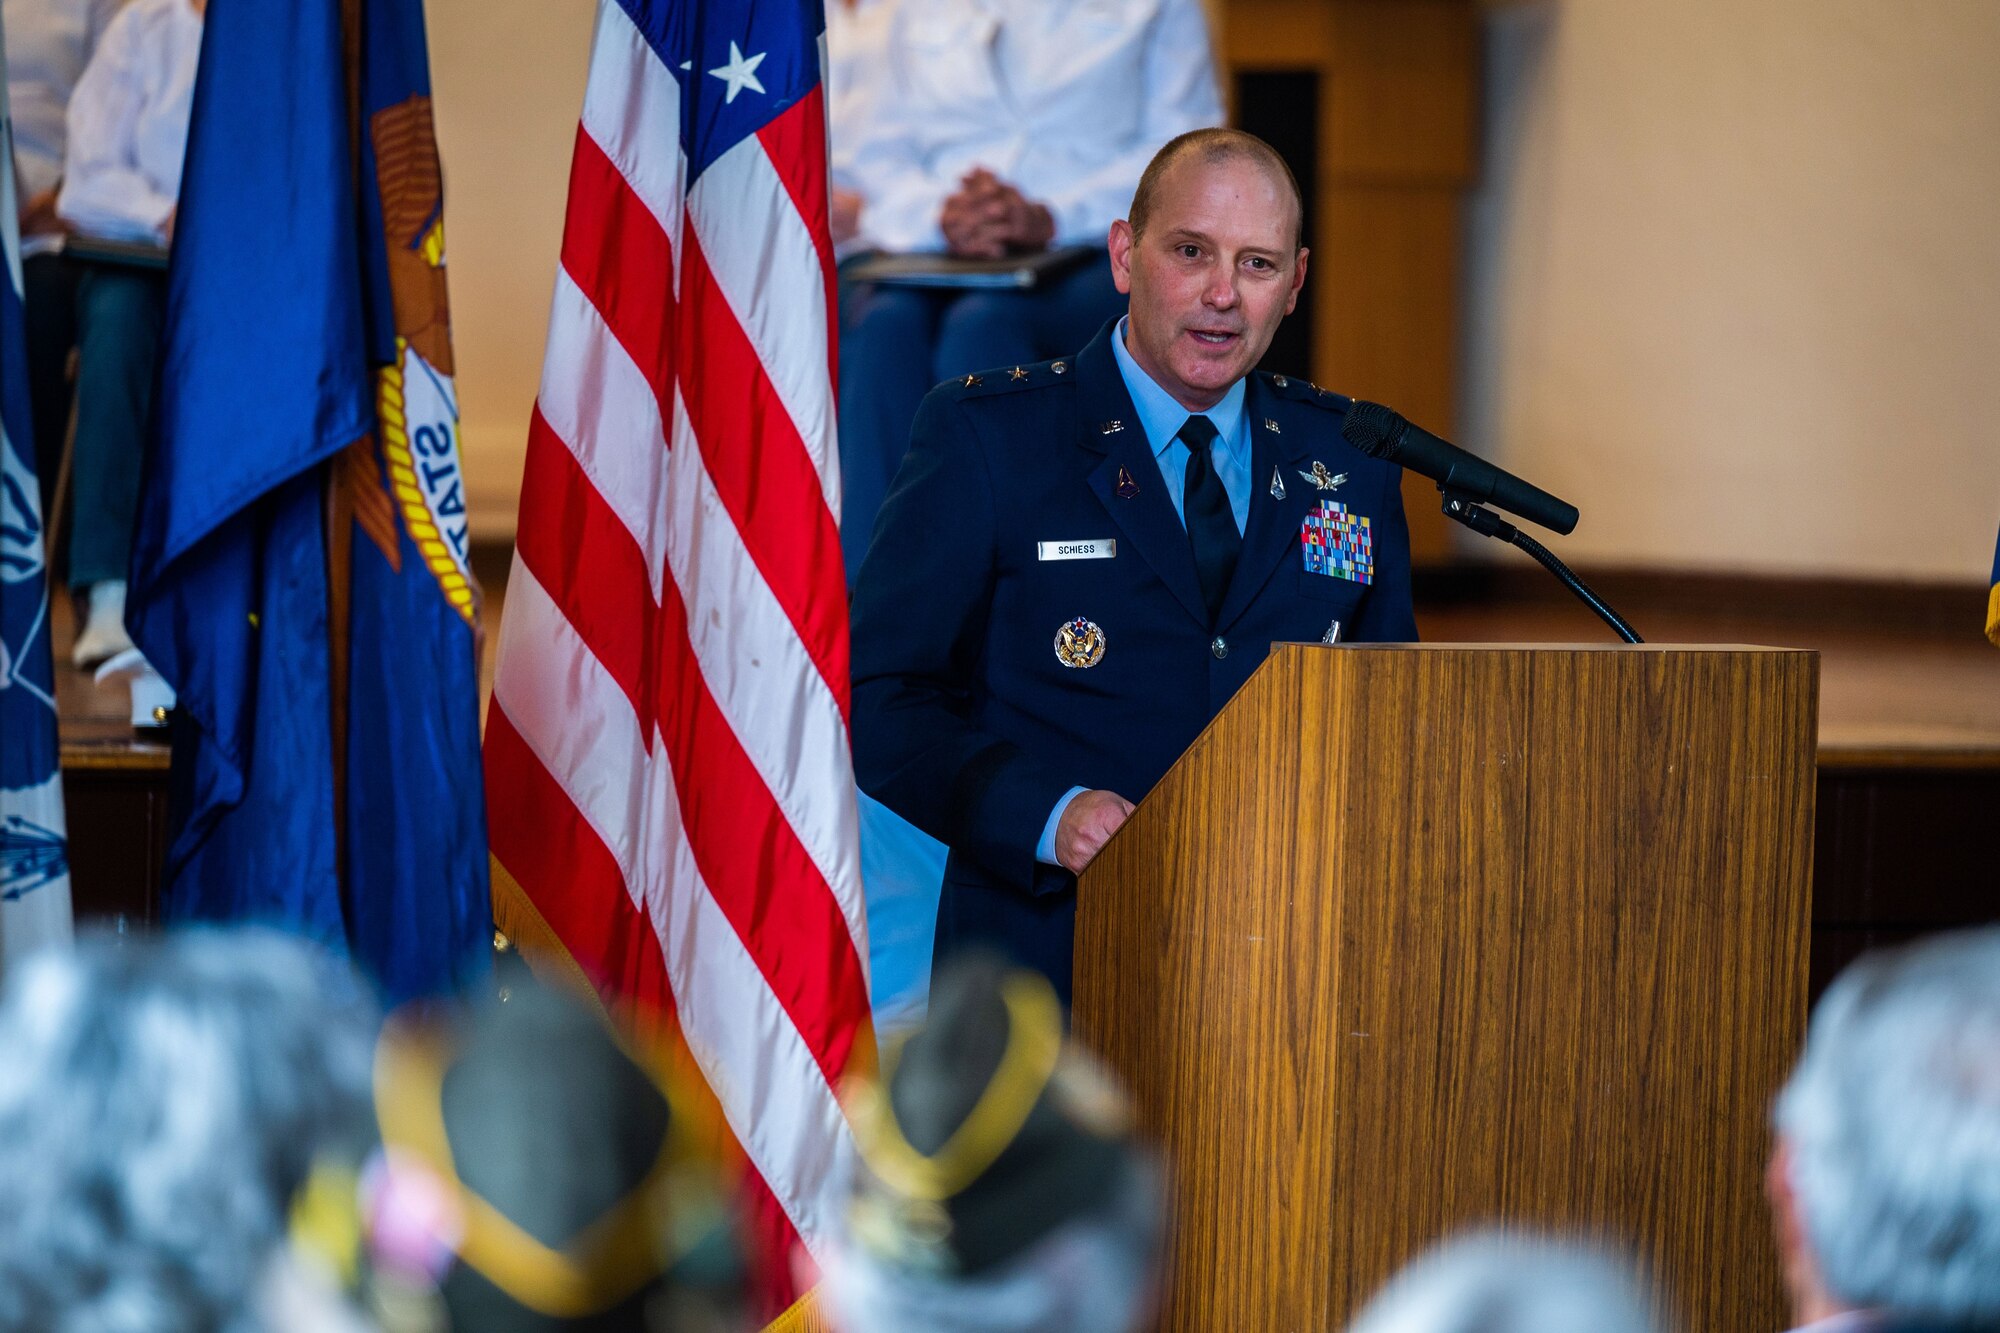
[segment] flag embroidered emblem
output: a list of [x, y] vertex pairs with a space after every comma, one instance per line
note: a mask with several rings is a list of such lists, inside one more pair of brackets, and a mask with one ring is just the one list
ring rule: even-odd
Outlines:
[[1307, 571], [1346, 579], [1366, 585], [1373, 582], [1372, 530], [1370, 518], [1352, 513], [1343, 503], [1323, 499], [1304, 519], [1301, 533], [1304, 567]]

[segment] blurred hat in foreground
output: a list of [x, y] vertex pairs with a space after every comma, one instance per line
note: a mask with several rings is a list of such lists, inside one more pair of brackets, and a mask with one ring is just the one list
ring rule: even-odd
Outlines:
[[376, 1315], [390, 1333], [685, 1329], [726, 1328], [739, 1274], [726, 1209], [709, 1165], [680, 1150], [666, 1093], [580, 998], [538, 983], [517, 963], [503, 965], [496, 994], [461, 1013], [392, 1019], [377, 1052], [375, 1090], [383, 1148], [361, 1182]]
[[1151, 1313], [1164, 1201], [1158, 1167], [1133, 1136], [1127, 1100], [1097, 1062], [1065, 1038], [1060, 1004], [1046, 980], [983, 955], [967, 955], [940, 972], [923, 1027], [885, 1049], [881, 1077], [851, 1083], [848, 1100], [861, 1160], [855, 1171], [846, 1226], [827, 1264], [827, 1294], [837, 1325], [860, 1333], [897, 1333], [901, 1330], [1114, 1330], [1135, 1326]]

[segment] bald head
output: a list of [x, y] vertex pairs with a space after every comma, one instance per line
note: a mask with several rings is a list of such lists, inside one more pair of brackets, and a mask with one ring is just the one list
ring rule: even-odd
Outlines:
[[1192, 162], [1213, 167], [1231, 162], [1248, 162], [1280, 184], [1292, 203], [1292, 234], [1294, 248], [1303, 243], [1303, 198], [1294, 174], [1282, 156], [1265, 141], [1244, 131], [1225, 128], [1209, 128], [1187, 132], [1169, 141], [1159, 150], [1143, 172], [1129, 210], [1129, 223], [1134, 234], [1142, 236], [1154, 213], [1166, 179], [1180, 166]]

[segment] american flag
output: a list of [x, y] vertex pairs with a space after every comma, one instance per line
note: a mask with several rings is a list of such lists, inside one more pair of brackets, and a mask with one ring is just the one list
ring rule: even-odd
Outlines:
[[853, 1058], [871, 1059], [864, 916], [849, 739], [848, 647], [834, 422], [834, 286], [817, 0], [601, 0], [571, 177], [566, 225], [527, 464], [485, 746], [497, 919], [528, 941], [553, 937], [619, 1012], [666, 1019], [742, 1148], [777, 1244], [796, 1236], [814, 1250], [834, 1215], [829, 1189], [851, 1141], [834, 1089]]

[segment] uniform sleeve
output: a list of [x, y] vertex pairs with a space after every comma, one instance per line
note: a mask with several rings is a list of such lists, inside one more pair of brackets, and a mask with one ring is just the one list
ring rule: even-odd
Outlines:
[[1350, 640], [1364, 642], [1408, 643], [1419, 641], [1413, 608], [1408, 526], [1402, 496], [1402, 468], [1391, 467], [1392, 476], [1387, 484], [1389, 502], [1384, 504], [1375, 522], [1375, 577], [1366, 595]]
[[82, 232], [121, 239], [160, 239], [177, 199], [158, 190], [138, 168], [135, 134], [144, 99], [145, 36], [130, 13], [120, 13], [113, 20], [75, 88], [68, 109], [68, 132], [64, 179], [57, 206], [58, 215]]
[[1037, 845], [1046, 820], [1072, 783], [1008, 742], [983, 731], [971, 716], [997, 573], [994, 490], [965, 412], [945, 389], [928, 396], [916, 419], [911, 447], [882, 510], [857, 582], [852, 615], [853, 704], [852, 729], [857, 779], [864, 790], [921, 829], [1027, 893], [1034, 883]]
[[1056, 244], [1104, 244], [1111, 222], [1125, 216], [1141, 175], [1161, 146], [1181, 133], [1222, 124], [1223, 116], [1206, 18], [1200, 0], [1165, 0], [1148, 35], [1142, 88], [1135, 90], [1145, 109], [1142, 133], [1132, 145], [1043, 201], [1055, 216]]

